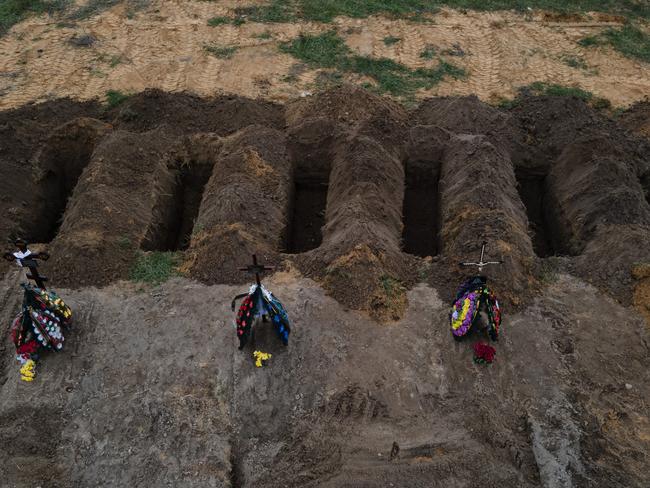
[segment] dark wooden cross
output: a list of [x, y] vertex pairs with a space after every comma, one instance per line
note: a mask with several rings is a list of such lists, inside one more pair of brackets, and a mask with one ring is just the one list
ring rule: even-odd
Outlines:
[[[38, 271], [38, 265], [37, 260], [45, 260], [49, 259], [49, 254], [45, 252], [35, 253], [31, 253], [23, 258], [16, 257], [13, 252], [6, 252], [3, 257], [7, 260], [12, 261], [18, 260], [22, 266], [29, 269], [29, 273], [26, 274], [27, 278], [34, 281], [39, 288], [45, 289], [45, 282], [48, 279], [44, 276], [41, 276]], [[14, 244], [20, 252], [24, 254], [28, 251], [27, 244], [23, 239], [16, 239]]]
[[252, 274], [255, 273], [256, 281], [257, 285], [261, 285], [260, 277], [260, 273], [267, 271], [271, 271], [275, 268], [262, 265], [263, 264], [258, 264], [256, 255], [254, 253], [252, 256], [253, 260], [253, 264], [246, 267], [239, 268], [240, 271], [245, 271]]

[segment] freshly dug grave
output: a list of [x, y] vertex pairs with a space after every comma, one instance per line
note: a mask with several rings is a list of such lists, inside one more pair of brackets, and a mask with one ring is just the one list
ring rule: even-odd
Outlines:
[[[39, 196], [32, 164], [33, 157], [51, 134], [57, 127], [76, 118], [84, 116], [95, 117], [100, 113], [99, 104], [94, 102], [78, 102], [67, 99], [60, 99], [36, 105], [30, 104], [15, 110], [0, 111], [0, 241], [4, 247], [8, 238], [21, 237], [30, 231], [31, 207]], [[7, 264], [4, 260], [0, 262], [0, 271], [5, 271]]]
[[577, 267], [591, 281], [608, 290], [623, 302], [629, 304], [633, 294], [631, 273], [633, 263], [650, 262], [650, 208], [638, 179], [627, 167], [626, 154], [611, 144], [609, 138], [587, 137], [567, 146], [552, 167], [547, 179], [548, 197], [546, 204], [547, 221], [557, 223], [552, 234], [556, 248], [569, 255], [578, 256]]
[[83, 172], [68, 204], [61, 228], [51, 247], [52, 260], [47, 264], [54, 281], [60, 285], [74, 286], [105, 285], [116, 280], [127, 278], [138, 249], [163, 247], [172, 221], [169, 217], [170, 201], [174, 196], [177, 177], [169, 134], [162, 127], [153, 131], [138, 134], [122, 131], [115, 131], [105, 138], [94, 151], [92, 159]]
[[336, 299], [351, 307], [368, 310], [375, 318], [393, 320], [401, 316], [406, 305], [404, 282], [413, 280], [413, 259], [401, 252], [402, 224], [405, 173], [403, 164], [407, 134], [406, 112], [393, 103], [353, 87], [345, 86], [287, 106], [287, 119], [291, 156], [299, 168], [309, 170], [309, 161], [329, 173], [327, 197], [321, 246], [297, 258], [301, 270], [308, 275], [322, 279], [325, 286]]
[[84, 169], [90, 161], [93, 151], [100, 140], [112, 130], [111, 126], [96, 119], [86, 118], [79, 118], [58, 127], [45, 142], [34, 157], [34, 168], [35, 190], [33, 196], [34, 203], [27, 207], [28, 216], [25, 222], [25, 230], [20, 234], [29, 242], [48, 243], [55, 237], [62, 219], [67, 203]]
[[287, 238], [292, 175], [291, 163], [287, 157], [284, 133], [274, 129], [252, 125], [224, 139], [216, 137], [192, 141], [191, 158], [197, 161], [209, 161], [212, 167], [212, 176], [206, 185], [191, 241], [189, 253], [189, 261], [184, 267], [190, 275], [206, 283], [243, 283], [252, 279], [237, 268], [250, 264], [252, 254], [257, 254], [260, 261], [267, 265], [279, 264], [279, 253]]
[[[441, 237], [443, 254], [454, 262], [465, 261], [477, 262], [480, 254], [482, 240], [489, 243], [487, 260], [494, 261], [504, 260], [502, 265], [486, 268], [484, 272], [491, 277], [499, 294], [516, 304], [519, 296], [528, 289], [534, 255], [531, 240], [527, 232], [528, 222], [525, 209], [516, 190], [516, 181], [512, 163], [508, 155], [493, 145], [483, 136], [469, 135], [451, 136], [442, 159], [440, 183]], [[473, 268], [463, 272], [469, 275], [477, 270]]]
[[[129, 135], [125, 144], [113, 144], [90, 164], [104, 165], [105, 182], [81, 176], [60, 231], [87, 229], [78, 242], [94, 242], [95, 249], [86, 258], [65, 235], [59, 240], [73, 246], [53, 275], [70, 284], [103, 284], [127, 275], [137, 251], [184, 251], [185, 271], [206, 282], [243, 282], [250, 278], [238, 271], [254, 251], [267, 265], [292, 260], [304, 274], [322, 281], [330, 294], [350, 307], [371, 311], [376, 318], [394, 319], [405, 309], [405, 290], [421, 279], [432, 283], [448, 298], [465, 271], [455, 266], [458, 260], [473, 260], [486, 236], [494, 259], [503, 257], [507, 264], [493, 275], [501, 293], [513, 300], [534, 283], [533, 271], [554, 255], [605, 252], [602, 245], [573, 248], [565, 243], [570, 233], [569, 219], [559, 220], [544, 209], [554, 206], [549, 184], [553, 164], [568, 145], [584, 137], [607, 138], [596, 151], [613, 151], [620, 164], [603, 169], [602, 182], [624, 175], [621, 181], [638, 181], [647, 194], [650, 180], [650, 145], [577, 99], [552, 97], [524, 98], [508, 113], [489, 107], [472, 97], [431, 99], [409, 114], [393, 102], [353, 87], [345, 86], [288, 103], [286, 107], [234, 97], [201, 100], [195, 96], [148, 91], [131, 97], [113, 109], [100, 111], [97, 105], [79, 104], [59, 110], [61, 121], [46, 104], [10, 112], [18, 121], [1, 114], [13, 145], [0, 169], [0, 182], [6, 189], [0, 223], [3, 240], [17, 230], [26, 233], [27, 209], [37, 209], [48, 193], [35, 187], [39, 167], [47, 166], [53, 176], [67, 174], [57, 167], [71, 163], [76, 169], [64, 183], [58, 204], [46, 210], [54, 215], [95, 146], [108, 138], [100, 121], [111, 120], [117, 133], [126, 128], [143, 136], [146, 167], [131, 168], [136, 182], [130, 188], [119, 173], [123, 160], [140, 161], [139, 135]], [[634, 228], [629, 241], [618, 241], [614, 258], [627, 277], [609, 280], [610, 271], [599, 271], [598, 283], [609, 281], [614, 297], [631, 296], [629, 270], [635, 259], [646, 259], [638, 249], [645, 241], [643, 228]], [[125, 208], [121, 216], [105, 218], [100, 202], [110, 193], [114, 184], [137, 211], [135, 219]], [[77, 116], [82, 110], [99, 112], [95, 127], [59, 128], [68, 138], [51, 133], [70, 114]], [[565, 267], [582, 273], [584, 260], [571, 255]], [[267, 153], [251, 172], [246, 170], [254, 153]], [[42, 231], [34, 240], [49, 240], [56, 232], [56, 226]], [[563, 182], [563, 171], [575, 170], [568, 163], [552, 176]], [[579, 156], [576, 165], [588, 167], [593, 159]], [[218, 160], [225, 160], [225, 175], [214, 169]], [[167, 121], [172, 126], [158, 132], [148, 131]], [[223, 145], [232, 144], [232, 154], [221, 154]], [[265, 166], [269, 166], [280, 175], [269, 177]], [[622, 201], [621, 214], [633, 211]], [[77, 201], [89, 202], [85, 212]], [[53, 143], [42, 146], [50, 135]]]

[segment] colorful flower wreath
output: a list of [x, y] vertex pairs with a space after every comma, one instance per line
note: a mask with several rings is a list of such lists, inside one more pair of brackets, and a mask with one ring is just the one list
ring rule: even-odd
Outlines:
[[452, 309], [451, 322], [452, 333], [456, 336], [460, 337], [465, 335], [469, 330], [476, 316], [478, 310], [479, 294], [475, 292], [470, 292], [455, 302]]
[[291, 330], [291, 326], [288, 315], [280, 301], [269, 291], [262, 285], [253, 284], [247, 293], [236, 296], [231, 305], [234, 312], [236, 300], [240, 298], [244, 298], [238, 310], [235, 322], [241, 350], [245, 346], [251, 333], [253, 324], [256, 317], [267, 316], [270, 318], [281, 341], [288, 346], [288, 341]]
[[72, 315], [71, 310], [56, 293], [40, 289], [24, 283], [24, 297], [21, 311], [13, 321], [10, 332], [12, 341], [16, 348], [16, 358], [29, 374], [24, 374], [21, 368], [21, 378], [25, 381], [32, 381], [34, 377], [35, 362], [41, 349], [58, 351], [62, 350], [64, 341], [63, 327], [71, 325]]

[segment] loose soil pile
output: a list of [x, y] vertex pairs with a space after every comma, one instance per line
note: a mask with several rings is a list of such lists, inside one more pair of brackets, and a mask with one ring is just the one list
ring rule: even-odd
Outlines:
[[[1, 114], [10, 143], [2, 154], [3, 213], [0, 222], [3, 239], [18, 232], [40, 242], [53, 238], [54, 260], [48, 271], [56, 281], [70, 286], [103, 285], [127, 276], [138, 251], [184, 251], [184, 272], [206, 283], [241, 283], [248, 278], [237, 270], [255, 252], [269, 265], [292, 260], [304, 274], [320, 280], [331, 295], [349, 307], [370, 311], [378, 319], [397, 319], [406, 308], [405, 289], [425, 278], [449, 298], [464, 273], [455, 262], [476, 258], [482, 240], [489, 240], [488, 257], [505, 263], [489, 272], [498, 291], [514, 305], [536, 291], [538, 272], [547, 257], [567, 256], [562, 265], [605, 289], [625, 304], [633, 296], [632, 264], [649, 260], [647, 185], [650, 173], [650, 145], [576, 98], [523, 98], [509, 113], [484, 105], [476, 97], [430, 99], [409, 115], [397, 104], [359, 89], [345, 86], [281, 106], [239, 98], [202, 99], [151, 91], [132, 97], [114, 109], [102, 112], [97, 105], [58, 101]], [[59, 232], [54, 217], [70, 195]], [[93, 115], [99, 120], [77, 119], [79, 115]]]
[[190, 274], [207, 283], [242, 283], [252, 278], [237, 268], [250, 263], [252, 253], [257, 255], [266, 264], [277, 264], [287, 238], [289, 205], [291, 194], [292, 169], [286, 153], [285, 137], [283, 133], [274, 129], [256, 125], [252, 125], [227, 138], [195, 141], [191, 156], [198, 161], [205, 161], [212, 169], [212, 176], [205, 187], [190, 246], [191, 262], [185, 265]]
[[627, 129], [638, 134], [646, 137], [650, 137], [650, 100], [645, 100], [636, 103], [622, 113], [618, 120], [621, 125]]
[[61, 228], [51, 247], [53, 257], [50, 265], [56, 282], [74, 286], [104, 285], [119, 279], [127, 279], [138, 249], [166, 249], [168, 233], [174, 222], [169, 210], [173, 207], [174, 189], [176, 180], [174, 172], [167, 163], [171, 149], [169, 133], [162, 127], [149, 132], [136, 134], [118, 130], [105, 137], [95, 150], [70, 199]]
[[[62, 101], [1, 115], [12, 149], [3, 151], [0, 178], [3, 190], [2, 237], [29, 231], [48, 244], [52, 257], [43, 269], [74, 309], [76, 327], [67, 337], [68, 351], [41, 360], [37, 381], [27, 386], [17, 379], [7, 341], [0, 343], [0, 476], [8, 486], [205, 486], [498, 486], [503, 488], [598, 486], [643, 488], [649, 484], [647, 467], [650, 448], [647, 329], [631, 303], [647, 314], [650, 252], [650, 212], [643, 187], [650, 161], [647, 143], [575, 99], [525, 99], [510, 112], [501, 112], [472, 99], [430, 100], [410, 115], [393, 103], [357, 89], [344, 87], [278, 107], [247, 100], [207, 100], [148, 92], [111, 111]], [[448, 303], [465, 271], [456, 265], [459, 260], [476, 260], [483, 239], [489, 240], [487, 258], [505, 263], [486, 272], [505, 301], [505, 322], [494, 365], [474, 365], [470, 343], [454, 343], [448, 329]], [[269, 287], [283, 301], [293, 321], [291, 345], [280, 346], [271, 329], [258, 330], [256, 348], [274, 354], [267, 368], [257, 369], [250, 360], [251, 350], [237, 351], [229, 304], [243, 282], [251, 279], [236, 269], [247, 264], [253, 252], [265, 263], [290, 269], [265, 278]], [[124, 281], [140, 252], [177, 251], [183, 259], [182, 271], [199, 282], [179, 278], [147, 292]], [[0, 283], [2, 337], [19, 303], [19, 271], [13, 268]], [[57, 119], [51, 111], [58, 103], [71, 104]], [[60, 228], [53, 227], [54, 214], [64, 209]], [[382, 326], [351, 307], [390, 323]], [[618, 302], [581, 279], [595, 283]]]

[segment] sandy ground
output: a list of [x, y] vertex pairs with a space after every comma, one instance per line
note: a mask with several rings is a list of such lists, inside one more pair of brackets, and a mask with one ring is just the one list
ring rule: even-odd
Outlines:
[[[104, 289], [60, 290], [76, 311], [76, 321], [64, 354], [50, 354], [40, 362], [37, 381], [23, 384], [6, 348], [0, 373], [0, 475], [4, 487], [175, 486], [361, 486], [640, 487], [648, 485], [647, 461], [650, 444], [650, 420], [648, 416], [648, 336], [640, 318], [575, 278], [563, 274], [517, 315], [507, 313], [495, 363], [489, 367], [472, 364], [471, 342], [454, 343], [445, 321], [448, 307], [427, 284], [409, 291], [409, 308], [403, 321], [389, 326], [377, 325], [361, 313], [346, 311], [313, 282], [291, 272], [273, 275], [266, 283], [285, 302], [295, 324], [288, 350], [263, 329], [257, 336], [257, 348], [274, 353], [266, 368], [255, 369], [250, 350], [238, 351], [228, 303], [239, 287], [219, 285], [210, 287], [178, 278], [154, 289], [123, 282]], [[7, 324], [19, 301], [17, 270], [11, 270], [2, 281], [2, 323]]]
[[[507, 12], [484, 13], [444, 10], [424, 23], [373, 17], [365, 19], [337, 18], [333, 25], [308, 23], [274, 24], [246, 23], [241, 26], [225, 25], [209, 27], [207, 21], [210, 17], [228, 15], [242, 2], [155, 1], [128, 19], [124, 5], [119, 5], [90, 19], [71, 24], [45, 16], [32, 18], [16, 26], [0, 40], [0, 108], [16, 107], [27, 102], [65, 96], [82, 99], [101, 97], [110, 89], [135, 92], [151, 87], [168, 91], [186, 91], [202, 95], [231, 93], [282, 101], [317, 88], [317, 72], [278, 50], [278, 42], [291, 40], [301, 32], [321, 32], [335, 27], [353, 50], [365, 55], [390, 58], [413, 68], [433, 65], [437, 61], [421, 59], [420, 54], [426, 47], [453, 52], [442, 57], [468, 70], [468, 77], [463, 80], [446, 80], [428, 92], [420, 92], [418, 96], [475, 94], [484, 100], [493, 101], [514, 95], [518, 87], [537, 81], [579, 86], [609, 100], [616, 106], [627, 106], [650, 93], [650, 65], [627, 58], [609, 48], [582, 48], [576, 43], [580, 39], [621, 23], [616, 17], [596, 15], [563, 19], [541, 13], [523, 15]], [[206, 53], [202, 47], [207, 44], [238, 47], [231, 59], [219, 59]], [[72, 37], [91, 36], [97, 40], [90, 46], [81, 47], [69, 42]], [[568, 55], [584, 62], [583, 68], [572, 68], [565, 63]], [[397, 43], [387, 46], [382, 40], [388, 36], [400, 38]], [[363, 82], [350, 76], [349, 81]], [[268, 33], [269, 39], [259, 37]]]

